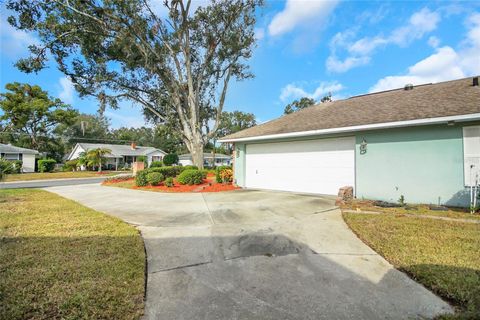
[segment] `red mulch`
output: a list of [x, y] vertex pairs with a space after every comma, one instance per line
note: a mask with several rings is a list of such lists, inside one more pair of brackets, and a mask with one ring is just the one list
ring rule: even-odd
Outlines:
[[[148, 186], [142, 187], [132, 186], [132, 189], [153, 191], [162, 192], [182, 193], [189, 192], [217, 192], [230, 191], [234, 190], [239, 189], [239, 187], [229, 184], [216, 183], [212, 177], [214, 177], [214, 174], [207, 177], [202, 184], [198, 185], [183, 185], [179, 184], [175, 179], [173, 187], [168, 187], [163, 184], [156, 186]], [[126, 180], [109, 180], [108, 182], [104, 182], [104, 184], [113, 185], [116, 183], [135, 180], [133, 179], [134, 178]]]

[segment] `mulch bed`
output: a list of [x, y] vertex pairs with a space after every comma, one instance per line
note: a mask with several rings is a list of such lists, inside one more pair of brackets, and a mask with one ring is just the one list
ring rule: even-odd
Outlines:
[[[199, 185], [180, 185], [176, 179], [174, 179], [174, 187], [166, 187], [163, 183], [157, 186], [151, 186], [139, 187], [132, 185], [131, 189], [140, 190], [160, 192], [178, 193], [201, 192], [219, 192], [236, 190], [240, 188], [230, 183], [228, 184], [218, 183], [214, 180], [214, 176], [210, 175]], [[134, 178], [126, 180], [114, 179], [103, 183], [107, 185], [113, 186], [117, 183], [133, 182]]]

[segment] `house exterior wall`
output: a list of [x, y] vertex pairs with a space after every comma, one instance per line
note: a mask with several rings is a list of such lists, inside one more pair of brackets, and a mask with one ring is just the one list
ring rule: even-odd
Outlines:
[[161, 161], [165, 155], [165, 154], [159, 151], [155, 151], [157, 152], [153, 152], [147, 155], [147, 161], [149, 168], [152, 162], [153, 157], [157, 158], [158, 157], [159, 157]]
[[235, 159], [233, 160], [234, 166], [234, 182], [237, 186], [244, 187], [245, 187], [245, 167], [246, 161], [245, 163], [246, 155], [246, 145], [241, 143], [235, 143]]
[[73, 153], [72, 153], [68, 159], [69, 160], [71, 160], [78, 159], [81, 153], [86, 151], [83, 148], [78, 145], [77, 144]]
[[35, 161], [36, 159], [34, 154], [23, 154], [22, 161], [22, 171], [26, 173], [36, 172], [35, 171]]
[[[468, 205], [469, 195], [464, 186], [463, 155], [463, 139], [462, 126], [458, 125], [453, 126], [439, 125], [440, 126], [413, 127], [398, 129], [380, 130], [357, 133], [356, 138], [356, 198], [374, 199], [397, 202], [402, 194], [407, 203], [422, 203], [445, 204], [455, 206], [463, 206]], [[364, 138], [367, 143], [366, 153], [362, 154], [359, 147]]]
[[[381, 200], [397, 202], [402, 194], [407, 203], [421, 203], [444, 204], [452, 206], [468, 206], [470, 198], [469, 191], [464, 184], [463, 125], [459, 124], [450, 126], [440, 125], [366, 131], [356, 133], [355, 170], [355, 179], [356, 183], [354, 187], [357, 198]], [[245, 187], [245, 158], [246, 144], [236, 142], [235, 147], [236, 153], [234, 178], [238, 186]], [[361, 155], [360, 146], [364, 138], [367, 143], [367, 152]], [[289, 139], [289, 141], [305, 139]]]

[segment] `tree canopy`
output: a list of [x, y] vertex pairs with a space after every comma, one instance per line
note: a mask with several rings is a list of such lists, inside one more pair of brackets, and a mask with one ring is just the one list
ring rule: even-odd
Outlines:
[[[253, 76], [245, 62], [251, 57], [254, 44], [255, 11], [263, 0], [214, 0], [192, 12], [190, 0], [177, 0], [165, 1], [168, 17], [157, 13], [148, 0], [112, 0], [108, 1], [94, 0], [89, 1], [79, 0], [7, 0], [7, 8], [17, 13], [7, 20], [17, 29], [37, 32], [42, 44], [31, 46], [31, 56], [18, 61], [17, 67], [26, 72], [37, 72], [45, 67], [47, 58], [51, 56], [57, 63], [59, 70], [68, 76], [81, 96], [88, 95], [97, 97], [103, 110], [106, 106], [117, 108], [119, 101], [127, 99], [141, 106], [161, 123], [167, 123], [179, 133], [193, 157], [194, 163], [201, 167], [203, 163], [203, 145], [214, 135], [219, 124], [230, 80], [243, 80]], [[206, 129], [213, 122], [212, 128]]]
[[286, 106], [284, 110], [284, 114], [290, 114], [297, 111], [304, 109], [311, 106], [315, 104], [315, 100], [311, 98], [305, 97], [302, 98], [294, 101], [290, 103]]
[[46, 91], [42, 90], [40, 86], [35, 85], [23, 84], [15, 82], [6, 85], [7, 92], [0, 94], [0, 107], [3, 113], [0, 117], [0, 121], [3, 132], [9, 134], [2, 137], [2, 140], [11, 139], [21, 146], [38, 150], [44, 152], [55, 153], [60, 146], [53, 136], [53, 132], [61, 125], [70, 125], [74, 123], [75, 119], [78, 115], [78, 112], [57, 98], [50, 97]]

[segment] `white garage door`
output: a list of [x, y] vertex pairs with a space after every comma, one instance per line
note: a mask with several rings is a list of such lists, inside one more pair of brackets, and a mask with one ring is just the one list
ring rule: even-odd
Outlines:
[[355, 168], [355, 137], [345, 137], [343, 138], [321, 139], [291, 142], [252, 144], [247, 145], [246, 154], [246, 187], [251, 188], [277, 190], [336, 195], [340, 187], [347, 186], [354, 186]]

